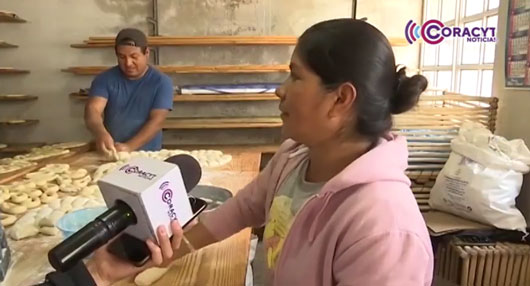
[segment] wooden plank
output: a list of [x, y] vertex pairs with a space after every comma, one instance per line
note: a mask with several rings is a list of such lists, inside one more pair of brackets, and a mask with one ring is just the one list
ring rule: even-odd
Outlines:
[[244, 117], [240, 118], [167, 118], [163, 126], [163, 129], [232, 129], [259, 128], [278, 128], [282, 126], [282, 120], [278, 117]]
[[[265, 94], [223, 94], [201, 95], [174, 95], [173, 101], [176, 102], [230, 102], [257, 101], [275, 101], [280, 99], [274, 94], [267, 93], [269, 94], [263, 93]], [[79, 93], [71, 93], [70, 96], [77, 99], [84, 100], [88, 99], [88, 95]]]
[[38, 98], [38, 96], [32, 95], [16, 94], [12, 94], [14, 95], [0, 95], [0, 101], [28, 101], [37, 100]]
[[[228, 74], [237, 73], [241, 74], [252, 73], [264, 73], [289, 72], [289, 65], [225, 65], [223, 66], [156, 66], [161, 72], [169, 74], [209, 74], [224, 73]], [[96, 75], [110, 68], [105, 66], [88, 66], [84, 67], [78, 66], [80, 67], [71, 67], [63, 70], [64, 72], [68, 72], [80, 75]]]
[[[249, 45], [287, 45], [289, 46], [296, 45], [298, 40], [296, 36], [214, 36], [176, 37], [159, 36], [157, 37], [149, 37], [148, 40], [150, 46], [201, 46], [224, 45], [246, 46]], [[90, 37], [88, 41], [86, 41], [82, 44], [74, 44], [70, 47], [77, 48], [105, 48], [114, 47], [115, 43], [115, 37]], [[408, 46], [406, 39], [402, 38], [389, 38], [390, 44], [395, 47], [403, 47]]]
[[28, 70], [18, 69], [10, 67], [0, 67], [0, 74], [26, 74], [31, 72]]
[[18, 46], [18, 45], [7, 43], [9, 42], [1, 41], [0, 39], [0, 48], [17, 48]]
[[13, 12], [0, 10], [0, 22], [9, 23], [22, 23], [27, 22], [27, 21], [23, 19]]
[[36, 119], [24, 119], [22, 120], [14, 119], [12, 120], [0, 120], [0, 126], [19, 126], [34, 125], [40, 122]]

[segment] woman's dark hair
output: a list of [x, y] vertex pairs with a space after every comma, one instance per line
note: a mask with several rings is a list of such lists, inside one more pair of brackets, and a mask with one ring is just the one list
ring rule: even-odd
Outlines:
[[420, 95], [427, 87], [428, 83], [425, 77], [418, 75], [408, 78], [404, 67], [397, 71], [393, 50], [387, 38], [375, 27], [363, 21], [351, 19], [338, 19], [319, 23], [311, 27], [301, 36], [297, 47], [297, 51], [303, 62], [320, 77], [324, 85], [328, 90], [332, 90], [347, 82], [352, 83], [357, 91], [356, 106], [357, 120], [356, 131], [362, 135], [375, 140], [389, 131], [392, 126], [392, 114], [398, 114], [408, 111], [416, 105]]

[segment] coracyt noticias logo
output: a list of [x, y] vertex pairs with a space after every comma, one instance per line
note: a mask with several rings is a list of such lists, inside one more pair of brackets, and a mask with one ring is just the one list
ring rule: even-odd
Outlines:
[[439, 20], [432, 19], [427, 21], [422, 25], [418, 25], [411, 19], [407, 24], [405, 30], [405, 36], [410, 45], [412, 44], [420, 38], [427, 43], [433, 45], [439, 44], [447, 38], [465, 38], [467, 42], [496, 42], [496, 27], [450, 27], [446, 26]]

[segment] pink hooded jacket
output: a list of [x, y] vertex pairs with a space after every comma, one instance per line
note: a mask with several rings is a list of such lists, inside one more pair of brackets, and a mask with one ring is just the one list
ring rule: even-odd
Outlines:
[[[389, 135], [388, 139], [382, 139], [379, 145], [356, 160], [324, 185], [320, 192], [308, 200], [296, 216], [284, 244], [274, 272], [274, 286], [329, 286], [333, 285], [384, 286], [418, 286], [431, 285], [433, 270], [433, 253], [427, 229], [410, 188], [410, 181], [405, 174], [408, 154], [406, 138]], [[283, 180], [308, 154], [307, 148], [291, 140], [286, 140], [264, 170], [233, 198], [214, 211], [204, 216], [201, 220], [217, 239], [222, 240], [247, 227], [260, 227], [267, 223], [273, 198]]]

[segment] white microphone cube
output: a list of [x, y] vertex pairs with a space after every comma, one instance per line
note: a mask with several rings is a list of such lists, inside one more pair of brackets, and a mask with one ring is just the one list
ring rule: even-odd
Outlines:
[[128, 227], [124, 232], [144, 241], [148, 239], [156, 239], [156, 229], [160, 226], [166, 226], [168, 234], [172, 235], [170, 224], [172, 220], [177, 220], [183, 225], [193, 217], [193, 213], [179, 167], [174, 164], [150, 158], [135, 158], [99, 180], [98, 184], [107, 206], [112, 207], [119, 201], [126, 203], [135, 213], [137, 220], [137, 224]]

